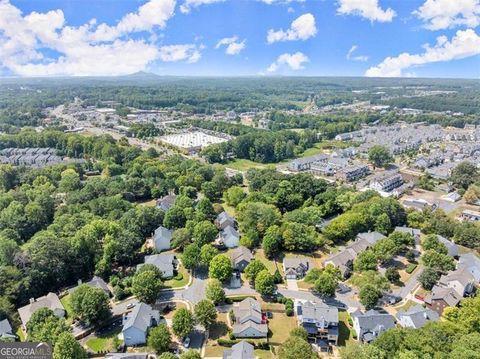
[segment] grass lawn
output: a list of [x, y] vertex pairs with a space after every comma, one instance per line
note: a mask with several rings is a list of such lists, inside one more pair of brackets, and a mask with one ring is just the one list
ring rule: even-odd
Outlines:
[[164, 287], [169, 288], [173, 288], [173, 289], [182, 287], [189, 283], [190, 275], [186, 269], [182, 266], [180, 266], [179, 272], [177, 273], [182, 274], [183, 278], [179, 280], [178, 280], [174, 278], [167, 280], [164, 283]]
[[259, 359], [270, 359], [274, 358], [273, 354], [269, 351], [268, 350], [264, 350], [256, 349], [254, 352], [255, 356]]
[[[271, 274], [274, 274], [277, 268], [274, 261], [272, 261], [266, 258], [263, 249], [257, 249], [255, 252], [254, 257], [255, 259], [260, 261], [264, 264]], [[279, 263], [278, 268], [281, 274], [283, 275], [283, 271], [280, 264]]]
[[156, 201], [157, 200], [153, 199], [152, 200], [141, 202], [138, 203], [139, 206], [143, 206], [152, 207], [156, 205]]
[[86, 342], [86, 346], [95, 352], [103, 352], [110, 351], [114, 350], [113, 343], [114, 340], [122, 330], [121, 326], [113, 331], [105, 333], [99, 336], [93, 337]]
[[19, 341], [24, 342], [26, 338], [24, 333], [22, 329], [21, 328], [20, 326], [16, 331], [15, 334], [18, 336], [19, 340]]
[[247, 171], [247, 170], [252, 168], [263, 169], [270, 167], [275, 167], [276, 164], [271, 163], [273, 164], [258, 163], [250, 160], [244, 159], [236, 159], [227, 163], [225, 166], [239, 171]]
[[397, 310], [397, 312], [401, 310], [407, 310], [414, 306], [418, 304], [417, 302], [411, 300], [407, 300], [404, 304], [398, 307], [394, 307], [395, 310]]
[[228, 339], [227, 313], [218, 313], [218, 315], [216, 323], [212, 325], [209, 331], [209, 337], [206, 345], [205, 352], [205, 357], [223, 357], [223, 351], [227, 348], [218, 344], [217, 341], [219, 338]]
[[68, 294], [63, 297], [60, 300], [61, 303], [65, 309], [67, 318], [72, 318], [73, 316], [73, 311], [71, 303], [71, 294]]
[[187, 308], [186, 307], [185, 303], [181, 302], [175, 302], [176, 307], [175, 310], [171, 310], [171, 311], [165, 314], [159, 313], [164, 316], [164, 318], [168, 319], [172, 319], [174, 314], [176, 310], [183, 308]]
[[288, 317], [283, 311], [281, 312], [273, 311], [273, 318], [268, 320], [269, 336], [269, 340], [270, 344], [275, 345], [280, 345], [288, 339], [291, 330], [297, 327], [297, 322], [294, 316]]
[[340, 346], [344, 346], [349, 342], [350, 342], [354, 340], [352, 335], [353, 327], [351, 330], [348, 322], [349, 314], [345, 311], [339, 311], [339, 336], [338, 345]]
[[300, 289], [305, 289], [310, 290], [314, 285], [313, 283], [309, 283], [303, 280], [299, 280], [298, 279], [297, 284]]

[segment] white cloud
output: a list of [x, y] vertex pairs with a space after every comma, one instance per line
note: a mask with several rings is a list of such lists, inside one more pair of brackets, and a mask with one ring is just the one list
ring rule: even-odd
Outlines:
[[429, 44], [424, 45], [425, 51], [421, 54], [415, 54], [403, 53], [396, 57], [388, 57], [382, 61], [379, 65], [369, 68], [364, 75], [375, 77], [397, 77], [405, 75], [403, 71], [412, 67], [432, 63], [449, 61], [474, 56], [480, 54], [480, 36], [471, 29], [457, 31], [450, 41], [446, 36], [438, 36], [436, 43], [432, 48]]
[[458, 26], [465, 26], [473, 28], [480, 25], [480, 0], [426, 0], [424, 4], [412, 13], [415, 15], [425, 23], [425, 28], [432, 30], [438, 30], [457, 27]]
[[347, 59], [350, 60], [357, 61], [361, 61], [363, 62], [368, 61], [369, 57], [364, 55], [352, 56], [354, 52], [358, 49], [358, 47], [357, 45], [353, 45], [348, 52], [346, 56]]
[[225, 53], [229, 55], [235, 55], [240, 53], [246, 46], [245, 44], [246, 40], [241, 41], [238, 41], [238, 36], [233, 36], [228, 38], [224, 38], [219, 41], [218, 42], [215, 47], [217, 49], [221, 47], [222, 46], [226, 46]]
[[309, 62], [308, 57], [301, 52], [297, 52], [293, 54], [285, 53], [279, 56], [276, 61], [269, 66], [267, 70], [269, 72], [275, 72], [285, 65], [289, 67], [290, 69], [295, 70], [299, 70], [304, 69], [304, 63]]
[[267, 36], [267, 41], [269, 44], [280, 41], [305, 40], [316, 35], [317, 29], [315, 23], [315, 18], [311, 13], [307, 13], [302, 15], [293, 21], [290, 27], [287, 31], [281, 30], [276, 31], [272, 29], [269, 30]]
[[[18, 75], [31, 76], [62, 75], [121, 75], [143, 70], [155, 60], [196, 62], [200, 57], [201, 47], [192, 44], [157, 47], [155, 42], [158, 37], [154, 32], [154, 28], [164, 28], [168, 20], [173, 14], [176, 0], [151, 0], [140, 6], [138, 10], [122, 17], [116, 25], [97, 24], [95, 18], [78, 27], [67, 26], [62, 10], [55, 10], [44, 13], [33, 12], [25, 15], [7, 0], [0, 0], [0, 66]], [[145, 39], [130, 39], [129, 35], [144, 31], [151, 32]], [[45, 55], [44, 48], [60, 55], [51, 58]]]
[[288, 4], [294, 2], [305, 2], [305, 0], [257, 0], [269, 5], [284, 4]]
[[363, 17], [371, 21], [386, 22], [391, 22], [396, 13], [393, 9], [389, 8], [385, 10], [381, 8], [377, 0], [338, 0], [339, 7], [337, 9], [338, 14], [345, 15], [355, 15]]
[[226, 1], [224, 0], [185, 0], [183, 4], [180, 7], [180, 11], [183, 13], [189, 13], [192, 8], [197, 7], [203, 5], [207, 5], [211, 4]]
[[181, 45], [172, 45], [162, 46], [159, 50], [159, 58], [165, 62], [169, 62], [186, 61], [190, 63], [195, 63], [201, 58], [201, 54], [198, 47], [194, 44], [185, 44]]

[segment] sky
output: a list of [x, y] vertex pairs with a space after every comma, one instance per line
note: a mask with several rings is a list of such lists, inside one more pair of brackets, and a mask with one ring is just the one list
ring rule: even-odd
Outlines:
[[163, 75], [190, 76], [345, 76], [480, 78], [480, 0], [0, 0], [0, 76], [71, 76], [124, 75], [142, 71]]

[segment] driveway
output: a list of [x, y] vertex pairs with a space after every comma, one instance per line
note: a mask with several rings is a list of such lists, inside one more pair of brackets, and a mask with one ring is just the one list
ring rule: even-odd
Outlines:
[[420, 263], [414, 274], [410, 276], [410, 278], [406, 281], [404, 286], [399, 288], [392, 291], [392, 294], [402, 298], [403, 299], [405, 299], [413, 290], [418, 283], [418, 279], [419, 275], [423, 272], [423, 267]]
[[299, 290], [298, 286], [297, 281], [296, 279], [288, 279], [286, 280], [287, 284], [287, 289], [291, 291], [297, 291]]
[[139, 302], [138, 299], [134, 298], [130, 298], [118, 303], [112, 305], [112, 315], [115, 316], [120, 316], [124, 313], [133, 310], [133, 308], [127, 309], [128, 304], [135, 304], [135, 305]]
[[162, 291], [158, 297], [158, 301], [162, 301], [181, 300], [187, 301], [194, 305], [200, 301], [200, 300], [205, 299], [205, 288], [207, 283], [208, 275], [206, 271], [202, 269], [194, 272], [192, 276], [193, 278], [192, 283], [187, 289]]

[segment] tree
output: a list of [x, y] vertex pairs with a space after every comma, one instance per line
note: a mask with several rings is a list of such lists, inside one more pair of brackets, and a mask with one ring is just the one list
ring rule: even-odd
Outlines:
[[233, 271], [231, 261], [227, 256], [222, 254], [218, 254], [211, 260], [209, 268], [209, 277], [218, 279], [219, 281], [223, 282], [231, 278], [232, 272]]
[[168, 328], [164, 323], [156, 327], [151, 328], [148, 334], [147, 345], [154, 350], [158, 354], [165, 352], [167, 352], [170, 346], [171, 342], [171, 334]]
[[413, 247], [415, 244], [415, 240], [413, 236], [409, 233], [404, 232], [394, 231], [387, 237], [394, 242], [398, 250], [405, 250], [410, 247]]
[[292, 336], [288, 339], [280, 346], [278, 354], [280, 359], [300, 359], [298, 358], [307, 359], [311, 359], [316, 358], [316, 355], [314, 354], [312, 346], [308, 342], [302, 338], [297, 336]]
[[469, 204], [477, 204], [480, 198], [480, 187], [476, 185], [472, 184], [471, 184], [465, 192], [463, 196], [464, 200]]
[[375, 220], [375, 227], [374, 225], [375, 230], [385, 235], [389, 233], [392, 229], [392, 227], [390, 219], [387, 213], [381, 213]]
[[244, 271], [246, 277], [249, 281], [253, 283], [260, 272], [266, 269], [266, 266], [261, 261], [253, 259], [245, 268]]
[[283, 231], [282, 235], [283, 241], [283, 247], [290, 251], [301, 251], [308, 252], [314, 249], [319, 243], [319, 238], [314, 226], [309, 226], [304, 224], [292, 222], [286, 222], [283, 226]]
[[109, 297], [102, 289], [91, 287], [85, 284], [82, 284], [72, 293], [71, 298], [72, 310], [74, 314], [88, 325], [97, 325], [109, 318], [111, 314], [109, 304]]
[[184, 249], [187, 245], [191, 243], [191, 236], [189, 232], [186, 228], [180, 228], [176, 230], [175, 230], [172, 235], [171, 244], [172, 248], [177, 248], [181, 250], [185, 250]]
[[184, 308], [179, 308], [175, 313], [172, 319], [172, 329], [174, 334], [181, 338], [186, 336], [193, 330], [194, 326], [194, 318], [192, 314], [188, 309]]
[[373, 145], [368, 152], [368, 157], [370, 162], [376, 167], [385, 167], [393, 161], [393, 157], [391, 156], [390, 152], [385, 146], [379, 145]]
[[453, 169], [451, 174], [450, 181], [456, 186], [465, 190], [467, 190], [470, 185], [479, 181], [479, 173], [477, 167], [469, 161], [464, 161], [459, 164]]
[[260, 271], [257, 275], [255, 279], [255, 290], [259, 293], [264, 296], [272, 296], [276, 288], [274, 277], [265, 269], [265, 270]]
[[[360, 343], [355, 341], [350, 341], [345, 347], [340, 349], [341, 358], [344, 359], [387, 359], [385, 353], [380, 349], [373, 345]], [[406, 359], [405, 357], [401, 359]]]
[[278, 225], [274, 225], [269, 227], [265, 233], [264, 237], [262, 241], [262, 247], [267, 258], [271, 259], [275, 257], [280, 253], [282, 246], [282, 237], [280, 229]]
[[456, 226], [455, 231], [454, 240], [456, 244], [462, 245], [471, 248], [475, 248], [480, 246], [480, 226], [476, 223], [466, 221], [460, 223]]
[[377, 303], [382, 294], [380, 290], [376, 289], [378, 288], [372, 284], [367, 284], [360, 290], [359, 297], [360, 301], [367, 309], [371, 309], [376, 306]]
[[431, 290], [435, 284], [436, 284], [440, 277], [440, 275], [437, 271], [432, 268], [426, 267], [423, 271], [419, 276], [418, 279], [424, 289], [429, 290]]
[[337, 277], [333, 274], [326, 271], [323, 271], [318, 277], [318, 278], [315, 282], [314, 288], [320, 295], [325, 296], [331, 297], [334, 296], [335, 292], [338, 282]]
[[197, 243], [192, 243], [188, 245], [185, 248], [181, 257], [182, 259], [182, 263], [185, 268], [190, 270], [193, 269], [199, 265], [200, 258], [200, 254], [201, 250]]
[[375, 253], [371, 250], [364, 250], [366, 251], [360, 253], [357, 257], [354, 262], [354, 270], [357, 271], [361, 271], [376, 270], [377, 266], [377, 259]]
[[375, 255], [376, 259], [382, 263], [384, 263], [388, 261], [393, 258], [393, 256], [397, 253], [399, 248], [397, 246], [395, 242], [391, 239], [387, 237], [380, 240], [372, 247], [372, 249]]
[[49, 342], [55, 344], [60, 335], [69, 331], [64, 319], [56, 316], [53, 311], [47, 308], [41, 308], [34, 312], [27, 324], [28, 338], [29, 341]]
[[172, 229], [176, 229], [184, 227], [186, 222], [186, 217], [183, 208], [180, 207], [176, 205], [175, 205], [169, 209], [165, 214], [163, 225], [167, 228]]
[[225, 292], [219, 280], [215, 279], [210, 279], [207, 284], [205, 291], [206, 291], [206, 297], [210, 300], [216, 305], [225, 301]]
[[213, 241], [214, 241], [218, 233], [217, 227], [214, 224], [207, 220], [195, 224], [193, 235], [194, 240], [200, 247]]
[[159, 292], [162, 287], [162, 282], [161, 277], [158, 272], [149, 269], [149, 270], [138, 271], [133, 277], [132, 286], [132, 292], [141, 302], [150, 303], [154, 303], [158, 296]]
[[207, 330], [209, 329], [212, 324], [216, 321], [217, 315], [215, 306], [212, 301], [205, 299], [197, 303], [194, 308], [194, 314], [196, 321], [200, 324]]
[[272, 225], [279, 224], [281, 217], [279, 210], [275, 206], [259, 202], [241, 202], [237, 211], [240, 228], [243, 233], [247, 233], [249, 230], [253, 230], [259, 234], [259, 237], [263, 237], [266, 230]]
[[53, 359], [71, 359], [73, 358], [78, 359], [87, 359], [88, 357], [87, 353], [77, 340], [70, 334], [70, 333], [66, 332], [59, 335], [53, 351]]
[[302, 327], [296, 327], [290, 331], [290, 337], [297, 337], [301, 338], [306, 341], [308, 340], [308, 334], [306, 330]]
[[206, 244], [201, 247], [200, 256], [200, 263], [205, 266], [208, 267], [212, 259], [219, 253], [218, 249], [210, 244]]
[[440, 242], [437, 235], [435, 234], [430, 234], [426, 236], [425, 236], [422, 241], [421, 243], [423, 250], [427, 251], [428, 250], [433, 250], [439, 253], [446, 254], [448, 253], [448, 250], [444, 244]]
[[18, 245], [15, 240], [8, 238], [4, 235], [0, 235], [0, 266], [9, 266], [13, 264], [13, 261], [15, 257], [15, 254], [19, 252], [20, 250], [19, 246]]
[[156, 358], [160, 359], [177, 359], [177, 356], [172, 353], [168, 352], [165, 352], [163, 353]]
[[446, 272], [455, 269], [455, 262], [453, 258], [445, 254], [439, 253], [434, 250], [428, 250], [424, 252], [421, 258], [425, 266], [430, 267], [438, 271], [442, 272]]
[[226, 202], [229, 206], [237, 207], [240, 202], [244, 199], [246, 195], [242, 188], [238, 186], [231, 186], [224, 194], [224, 198]]
[[400, 275], [397, 269], [392, 267], [388, 268], [387, 267], [385, 274], [386, 278], [392, 283], [397, 283], [400, 279]]
[[200, 353], [197, 352], [192, 349], [191, 349], [186, 352], [183, 353], [180, 357], [180, 359], [202, 359]]

